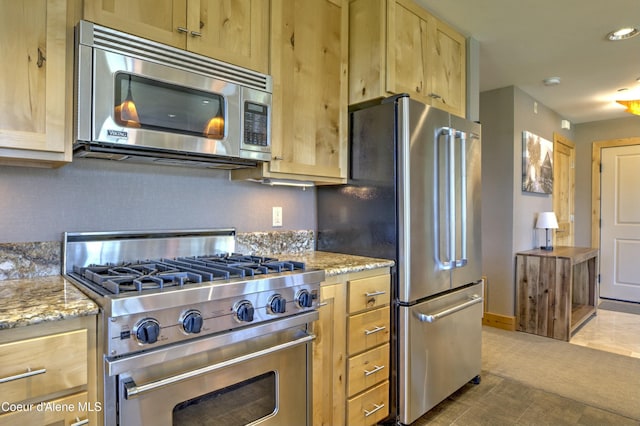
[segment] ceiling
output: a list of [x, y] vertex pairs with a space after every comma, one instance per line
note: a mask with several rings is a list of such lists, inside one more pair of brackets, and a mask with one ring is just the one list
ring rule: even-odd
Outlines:
[[[640, 76], [640, 36], [615, 42], [606, 41], [605, 37], [608, 33], [621, 27], [640, 25], [640, 0], [415, 0], [418, 4], [465, 35], [470, 36], [480, 43], [480, 92], [510, 86], [517, 86], [539, 102], [573, 123], [583, 123], [631, 116], [614, 99], [640, 99], [640, 82], [635, 80]], [[545, 86], [543, 80], [550, 77], [560, 77], [561, 83], [555, 86]], [[622, 88], [628, 88], [627, 92], [617, 92]]]

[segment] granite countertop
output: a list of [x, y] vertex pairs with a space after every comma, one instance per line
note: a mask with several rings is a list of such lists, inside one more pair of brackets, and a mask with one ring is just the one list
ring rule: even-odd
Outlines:
[[390, 267], [394, 265], [394, 261], [390, 260], [337, 253], [317, 251], [304, 252], [306, 253], [283, 255], [274, 256], [286, 260], [291, 260], [304, 262], [307, 269], [324, 269], [326, 277], [385, 267]]
[[[0, 330], [38, 324], [44, 322], [97, 314], [99, 310], [98, 306], [87, 296], [61, 275], [0, 281]], [[327, 277], [373, 269], [393, 266], [394, 262], [389, 260], [326, 252], [308, 251], [302, 253], [285, 255], [281, 254], [273, 256], [283, 259], [300, 261], [305, 263], [308, 269], [324, 269]]]
[[2, 281], [0, 285], [0, 330], [32, 325], [41, 323], [97, 314], [99, 310], [97, 305], [89, 298], [70, 282], [60, 275]]

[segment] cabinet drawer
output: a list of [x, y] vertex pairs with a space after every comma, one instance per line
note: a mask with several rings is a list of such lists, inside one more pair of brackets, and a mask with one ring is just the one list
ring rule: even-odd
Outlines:
[[349, 317], [348, 322], [348, 354], [354, 355], [389, 341], [390, 331], [390, 307], [385, 307]]
[[81, 422], [88, 419], [87, 415], [87, 411], [92, 410], [96, 411], [103, 408], [95, 403], [89, 406], [87, 391], [76, 394], [55, 400], [38, 403], [25, 404], [20, 406], [9, 406], [10, 411], [4, 414], [0, 415], [0, 426], [31, 425], [50, 425], [52, 424], [70, 426], [76, 424], [87, 424]]
[[389, 411], [389, 381], [385, 382], [356, 397], [349, 399], [347, 405], [347, 417], [349, 426], [369, 425], [373, 425], [387, 416]]
[[348, 312], [352, 313], [384, 305], [390, 303], [390, 275], [387, 274], [383, 275], [349, 281], [349, 299]]
[[348, 395], [352, 396], [384, 380], [388, 380], [390, 372], [389, 365], [389, 344], [386, 344], [350, 358], [348, 364]]
[[5, 402], [15, 402], [39, 397], [87, 384], [87, 330], [82, 330], [75, 331], [13, 342], [0, 345], [0, 394]]

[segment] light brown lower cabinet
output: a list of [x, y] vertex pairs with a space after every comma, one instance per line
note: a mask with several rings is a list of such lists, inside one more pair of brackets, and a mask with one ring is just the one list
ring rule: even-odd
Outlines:
[[67, 426], [71, 426], [76, 424], [93, 424], [89, 422], [83, 423], [83, 420], [88, 420], [86, 407], [90, 405], [87, 392], [81, 392], [70, 396], [36, 403], [28, 403], [19, 405], [15, 404], [6, 404], [8, 409], [13, 410], [1, 415], [0, 416], [0, 425], [4, 426], [29, 425], [47, 425], [58, 424]]
[[98, 400], [96, 384], [96, 316], [83, 317], [0, 331], [0, 426], [9, 425], [52, 425], [98, 424], [98, 414], [103, 408]]
[[347, 395], [354, 395], [367, 389], [389, 378], [390, 347], [388, 343], [380, 346], [356, 356], [350, 357], [348, 368], [348, 383]]
[[389, 306], [390, 278], [389, 267], [328, 277], [321, 287], [319, 309], [320, 319], [312, 326], [315, 337], [313, 355], [313, 425], [339, 426], [344, 425], [374, 425], [389, 414], [390, 310]]
[[374, 425], [388, 415], [389, 411], [388, 403], [389, 399], [389, 382], [388, 380], [348, 400], [347, 418], [349, 426], [361, 426]]
[[313, 324], [313, 332], [316, 336], [313, 346], [313, 373], [312, 377], [313, 389], [313, 396], [312, 413], [314, 426], [331, 426], [344, 424], [345, 378], [344, 372], [345, 368], [346, 344], [345, 336], [346, 330], [345, 304], [346, 300], [346, 283], [341, 283], [329, 285], [323, 285], [320, 290], [319, 313], [319, 320]]

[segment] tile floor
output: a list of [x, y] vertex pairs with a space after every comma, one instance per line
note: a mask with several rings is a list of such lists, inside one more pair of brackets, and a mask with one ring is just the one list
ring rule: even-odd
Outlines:
[[633, 357], [640, 358], [640, 315], [629, 313], [599, 309], [596, 316], [592, 318], [571, 338], [570, 343], [591, 348]]
[[[504, 425], [581, 425], [591, 426], [612, 425], [640, 425], [639, 421], [625, 417], [554, 394], [533, 388], [512, 380], [482, 371], [482, 386], [466, 385], [415, 422], [410, 426], [437, 425], [453, 425], [462, 426], [485, 425], [497, 426]], [[640, 315], [599, 309], [597, 315], [587, 322], [571, 339], [571, 343], [628, 356], [640, 358]]]
[[431, 410], [410, 426], [443, 426], [447, 425], [466, 426], [484, 425], [488, 426], [527, 425], [548, 425], [552, 426], [573, 425], [596, 426], [639, 426], [638, 421], [525, 385], [518, 382], [482, 371], [482, 384], [479, 386], [468, 384]]

